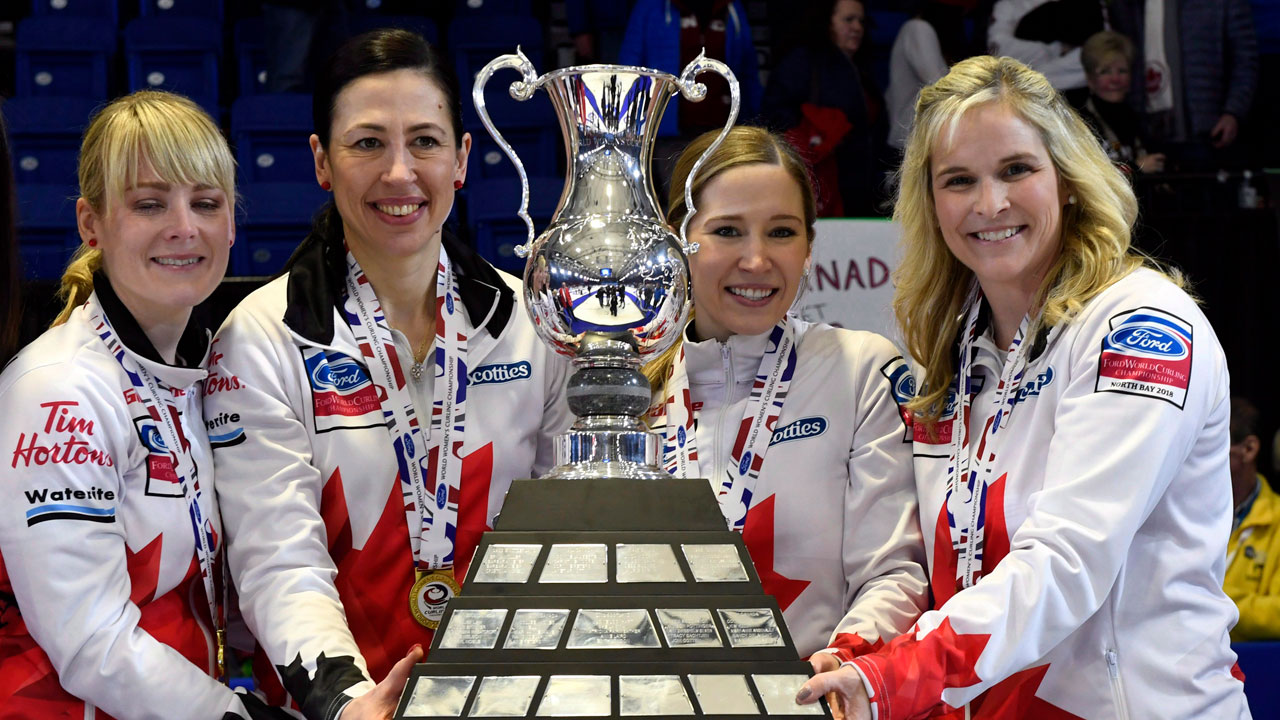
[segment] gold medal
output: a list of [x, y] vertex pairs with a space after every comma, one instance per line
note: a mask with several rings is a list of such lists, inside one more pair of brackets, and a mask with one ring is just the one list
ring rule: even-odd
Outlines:
[[453, 574], [452, 568], [443, 568], [432, 571], [416, 570], [416, 579], [411, 589], [409, 603], [411, 613], [416, 621], [423, 626], [433, 630], [437, 628], [443, 616], [448, 601], [459, 594], [461, 589]]
[[216, 679], [225, 684], [227, 681], [227, 673], [225, 659], [226, 637], [226, 631], [220, 628], [215, 631], [216, 653]]

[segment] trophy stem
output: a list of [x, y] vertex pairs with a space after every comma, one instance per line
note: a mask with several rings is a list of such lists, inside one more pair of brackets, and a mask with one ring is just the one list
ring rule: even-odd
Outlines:
[[555, 444], [556, 465], [546, 477], [564, 479], [608, 478], [659, 479], [671, 477], [660, 467], [662, 438], [649, 430], [641, 418], [648, 408], [651, 397], [650, 383], [640, 371], [641, 360], [634, 346], [624, 338], [608, 333], [587, 333], [572, 364], [577, 368], [569, 380], [566, 393], [569, 408], [579, 418], [569, 431], [557, 436]]

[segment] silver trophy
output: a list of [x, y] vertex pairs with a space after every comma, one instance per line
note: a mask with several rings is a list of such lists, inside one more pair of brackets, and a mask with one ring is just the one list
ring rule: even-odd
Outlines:
[[[610, 65], [570, 67], [538, 76], [529, 60], [519, 50], [489, 62], [477, 75], [472, 95], [481, 121], [516, 167], [523, 186], [519, 215], [528, 226], [528, 244], [516, 248], [517, 255], [527, 258], [524, 280], [526, 305], [539, 336], [559, 352], [572, 358], [575, 368], [567, 389], [569, 407], [579, 419], [556, 443], [557, 466], [545, 477], [570, 479], [603, 478], [657, 479], [670, 477], [660, 466], [662, 441], [641, 419], [650, 404], [650, 386], [640, 370], [642, 363], [673, 345], [688, 317], [689, 281], [687, 255], [698, 249], [687, 241], [687, 225], [694, 212], [690, 182], [706, 157], [716, 149], [736, 120], [740, 101], [738, 82], [726, 64], [700, 55], [679, 76], [644, 68]], [[511, 84], [510, 96], [523, 102], [542, 86], [550, 95], [564, 135], [569, 169], [566, 184], [550, 226], [536, 238], [528, 211], [528, 179], [522, 162], [492, 123], [485, 106], [484, 87], [491, 74], [506, 67], [520, 71], [522, 79]], [[677, 236], [665, 223], [649, 172], [654, 142], [665, 106], [677, 92], [690, 101], [702, 101], [707, 89], [694, 78], [706, 70], [725, 76], [732, 92], [728, 124], [692, 169], [684, 193], [689, 210]]]

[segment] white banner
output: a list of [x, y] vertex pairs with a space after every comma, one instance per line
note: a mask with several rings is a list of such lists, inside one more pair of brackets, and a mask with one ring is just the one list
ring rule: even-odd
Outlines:
[[851, 329], [872, 331], [882, 334], [900, 346], [892, 309], [893, 284], [891, 274], [898, 264], [899, 227], [887, 220], [867, 219], [822, 219], [817, 222], [809, 280], [798, 310], [804, 319]]

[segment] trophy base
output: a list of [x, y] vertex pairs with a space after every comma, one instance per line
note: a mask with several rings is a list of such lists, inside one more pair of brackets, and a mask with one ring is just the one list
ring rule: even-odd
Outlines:
[[580, 429], [576, 428], [555, 437], [555, 457], [557, 464], [545, 477], [555, 479], [619, 478], [637, 480], [650, 480], [669, 479], [670, 475], [660, 467], [662, 439], [655, 433], [635, 427], [598, 427]]

